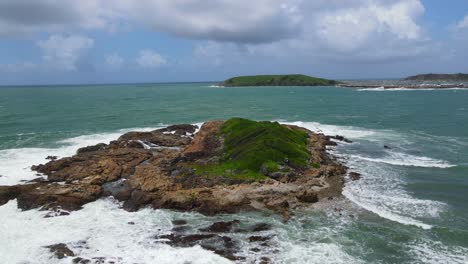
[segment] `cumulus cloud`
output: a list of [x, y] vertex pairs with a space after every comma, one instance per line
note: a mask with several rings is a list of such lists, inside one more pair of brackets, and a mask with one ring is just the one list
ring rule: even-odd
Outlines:
[[[315, 26], [312, 30], [319, 39], [339, 51], [353, 51], [365, 45], [371, 41], [382, 40], [382, 36], [400, 41], [412, 41], [421, 39], [422, 35], [422, 31], [419, 25], [414, 20], [424, 12], [424, 8], [419, 1], [410, 1], [399, 1], [389, 4], [373, 2], [368, 5], [335, 10], [319, 13], [315, 20]], [[377, 43], [381, 45], [384, 43]]]
[[105, 61], [106, 64], [109, 69], [113, 70], [117, 70], [122, 68], [125, 62], [125, 61], [121, 56], [116, 53], [113, 53], [113, 54], [106, 56]]
[[141, 50], [136, 60], [136, 62], [140, 67], [149, 69], [154, 68], [156, 68], [166, 64], [167, 60], [161, 55], [151, 50], [145, 49], [147, 50]]
[[44, 62], [48, 65], [54, 68], [66, 70], [76, 70], [82, 61], [83, 56], [94, 44], [94, 40], [85, 36], [77, 35], [64, 36], [60, 35], [52, 35], [46, 40], [38, 41], [37, 45], [42, 49]]
[[[198, 57], [207, 57], [216, 65], [222, 64], [227, 56], [235, 57], [240, 55], [285, 56], [300, 56], [301, 58], [313, 56], [325, 56], [333, 59], [364, 60], [404, 59], [420, 55], [431, 49], [429, 41], [418, 21], [425, 11], [420, 0], [316, 0], [312, 1], [300, 0], [235, 0], [141, 0], [137, 1], [123, 0], [1, 0], [0, 5], [0, 37], [23, 32], [44, 31], [54, 31], [54, 35], [85, 29], [103, 29], [113, 31], [124, 25], [143, 26], [148, 29], [184, 38], [199, 40], [202, 44], [195, 47], [194, 54]], [[145, 68], [155, 67], [168, 63], [164, 57], [150, 50], [140, 51], [136, 63]], [[47, 59], [62, 60], [68, 69], [75, 68], [77, 59], [70, 55], [67, 60], [62, 56], [46, 54]], [[117, 56], [105, 58], [107, 64], [123, 64]], [[459, 28], [466, 26], [468, 19], [466, 18], [458, 24]], [[90, 44], [81, 43], [85, 47]]]
[[238, 0], [234, 1], [228, 0], [209, 1], [203, 0], [151, 0], [131, 1], [119, 0], [116, 9], [128, 11], [128, 16], [155, 30], [167, 32], [178, 36], [199, 39], [248, 43], [257, 43], [268, 42], [296, 36], [300, 30], [302, 15], [297, 8], [296, 1], [270, 0]]

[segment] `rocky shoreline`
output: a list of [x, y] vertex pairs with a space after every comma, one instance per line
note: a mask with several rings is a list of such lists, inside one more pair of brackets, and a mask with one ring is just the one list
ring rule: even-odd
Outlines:
[[[224, 176], [200, 175], [196, 168], [212, 164], [218, 164], [223, 157], [223, 146], [225, 139], [220, 132], [226, 121], [208, 121], [199, 128], [193, 125], [176, 125], [148, 132], [130, 132], [107, 144], [99, 144], [79, 149], [75, 156], [62, 158], [48, 157], [50, 161], [45, 164], [36, 165], [31, 168], [44, 176], [21, 185], [9, 186], [0, 186], [0, 206], [13, 199], [17, 200], [18, 207], [23, 210], [38, 208], [51, 211], [45, 217], [53, 217], [67, 215], [72, 211], [81, 209], [83, 205], [101, 198], [111, 196], [122, 203], [122, 209], [129, 211], [135, 211], [147, 206], [157, 209], [168, 209], [186, 211], [195, 211], [207, 215], [226, 213], [230, 214], [242, 211], [259, 211], [280, 214], [286, 222], [295, 210], [324, 200], [328, 200], [341, 195], [347, 168], [338, 162], [326, 150], [328, 146], [336, 145], [336, 141], [347, 141], [341, 136], [332, 137], [315, 133], [300, 127], [280, 125], [290, 131], [300, 131], [307, 136], [307, 150], [309, 157], [306, 168], [295, 166], [286, 159], [279, 170], [272, 171], [262, 167], [261, 172], [264, 177], [258, 180]], [[261, 231], [261, 227], [250, 227], [244, 230], [238, 228], [239, 222], [215, 223], [211, 226], [201, 230], [202, 234], [185, 234], [178, 232], [157, 239], [174, 246], [191, 246], [211, 242], [224, 245], [224, 251], [217, 248], [211, 248], [215, 252], [235, 261], [234, 242], [229, 238], [216, 233], [231, 231], [242, 232], [251, 232], [250, 242], [267, 244], [270, 238], [254, 234]], [[71, 254], [60, 244], [58, 248], [62, 255]], [[174, 224], [181, 230], [185, 224], [182, 222]], [[83, 260], [77, 259], [75, 263], [90, 263]], [[56, 250], [56, 245], [50, 245], [50, 251]], [[205, 247], [211, 250], [209, 245]]]

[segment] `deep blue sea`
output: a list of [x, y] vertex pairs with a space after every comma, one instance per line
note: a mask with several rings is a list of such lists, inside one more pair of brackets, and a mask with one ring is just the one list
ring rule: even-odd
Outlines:
[[[44, 212], [35, 210], [24, 212], [17, 211], [15, 200], [0, 207], [0, 253], [2, 263], [70, 263], [65, 260], [54, 260], [44, 246], [56, 243], [67, 243], [80, 257], [113, 257], [116, 263], [228, 263], [231, 262], [199, 247], [187, 248], [174, 248], [154, 242], [155, 233], [171, 230], [171, 219], [183, 217], [195, 227], [220, 219], [240, 219], [246, 222], [270, 222], [273, 226], [274, 243], [268, 257], [275, 263], [468, 263], [468, 89], [430, 90], [407, 90], [356, 89], [332, 87], [263, 87], [231, 88], [217, 87], [209, 83], [188, 83], [184, 84], [166, 84], [0, 87], [0, 185], [12, 185], [35, 177], [29, 166], [45, 162], [47, 155], [70, 156], [80, 147], [101, 142], [107, 142], [130, 130], [149, 130], [172, 124], [185, 123], [199, 124], [207, 120], [241, 117], [257, 120], [272, 120], [295, 124], [331, 135], [342, 135], [352, 140], [351, 144], [342, 143], [330, 151], [355, 171], [362, 174], [362, 180], [346, 182], [343, 199], [322, 210], [298, 211], [286, 225], [279, 216], [256, 213], [208, 217], [199, 214], [146, 209], [135, 213], [124, 212], [115, 201], [107, 199], [88, 204], [84, 209], [63, 217], [43, 218]], [[245, 245], [243, 254], [248, 264], [258, 262], [260, 256]], [[87, 241], [88, 248], [79, 247], [79, 241]], [[132, 220], [136, 225], [127, 225]]]

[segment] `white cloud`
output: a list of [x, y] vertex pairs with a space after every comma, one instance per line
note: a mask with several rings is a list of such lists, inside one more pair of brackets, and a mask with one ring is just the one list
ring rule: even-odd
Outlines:
[[[0, 35], [37, 31], [71, 32], [84, 29], [102, 29], [114, 31], [126, 25], [142, 25], [149, 29], [185, 38], [206, 40], [202, 44], [214, 43], [228, 47], [229, 55], [220, 51], [227, 48], [211, 46], [197, 48], [206, 49], [205, 56], [209, 53], [217, 53], [210, 58], [216, 65], [222, 64], [227, 56], [260, 54], [272, 56], [287, 56], [287, 54], [303, 57], [312, 56], [328, 56], [338, 58], [379, 59], [412, 57], [427, 50], [429, 41], [417, 20], [425, 13], [421, 0], [288, 0], [235, 0], [141, 0], [137, 1], [125, 0], [40, 0], [1, 0], [0, 5]], [[166, 59], [160, 55], [151, 51], [140, 52], [137, 62], [141, 67], [153, 67], [166, 64]], [[109, 58], [111, 63], [118, 63], [118, 58]], [[459, 23], [460, 27], [468, 23], [466, 19]], [[68, 68], [73, 68], [74, 63], [67, 63]]]
[[140, 67], [145, 68], [156, 68], [166, 64], [167, 60], [161, 55], [151, 50], [145, 49], [147, 50], [141, 50], [136, 60], [136, 62]]
[[456, 27], [459, 29], [468, 29], [468, 15], [466, 15], [462, 20], [457, 23]]
[[125, 62], [125, 60], [120, 56], [116, 53], [106, 56], [105, 61], [106, 64], [109, 69], [113, 70], [117, 70], [122, 68]]
[[54, 68], [66, 70], [76, 70], [82, 58], [86, 51], [93, 47], [94, 43], [93, 39], [84, 36], [76, 35], [65, 36], [59, 35], [52, 35], [46, 40], [38, 41], [37, 45], [42, 49], [43, 53], [43, 58], [46, 63], [50, 66]]
[[296, 4], [297, 0], [286, 2], [282, 0], [258, 0], [254, 1], [246, 0], [220, 0], [216, 1], [196, 0], [147, 0], [133, 1], [119, 0], [116, 8], [133, 19], [155, 30], [167, 32], [179, 36], [191, 38], [248, 43], [268, 42], [295, 36], [299, 31], [302, 18]]
[[[414, 20], [425, 11], [420, 1], [413, 0], [395, 2], [389, 5], [383, 3], [379, 4], [373, 1], [370, 5], [327, 11], [317, 14], [315, 21], [315, 25], [312, 29], [321, 41], [339, 51], [353, 51], [367, 45], [370, 41], [382, 40], [382, 37], [393, 39], [400, 41], [412, 41], [422, 38], [422, 31], [419, 25]], [[376, 43], [379, 45], [384, 45], [384, 43]]]

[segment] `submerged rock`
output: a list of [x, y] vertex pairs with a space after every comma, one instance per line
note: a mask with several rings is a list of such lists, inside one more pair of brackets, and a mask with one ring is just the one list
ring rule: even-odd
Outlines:
[[211, 225], [208, 227], [200, 229], [200, 231], [205, 232], [219, 233], [223, 233], [232, 231], [234, 225], [236, 225], [240, 223], [240, 221], [238, 220], [232, 220], [234, 221], [224, 222], [216, 222]]
[[360, 179], [361, 179], [361, 174], [356, 172], [351, 172], [350, 171], [349, 176], [352, 181], [356, 181]]
[[49, 245], [51, 246], [46, 246], [46, 248], [49, 248], [50, 252], [54, 253], [55, 257], [56, 257], [59, 259], [63, 259], [63, 258], [75, 256], [74, 252], [69, 249], [64, 243], [58, 243], [60, 244]]

